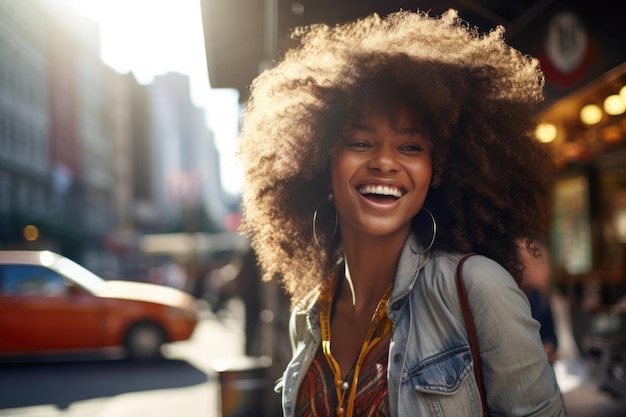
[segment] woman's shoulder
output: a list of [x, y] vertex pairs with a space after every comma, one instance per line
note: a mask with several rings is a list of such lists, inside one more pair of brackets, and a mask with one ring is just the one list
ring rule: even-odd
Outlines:
[[[483, 255], [476, 254], [469, 257], [464, 263], [462, 269], [462, 277], [467, 296], [472, 306], [478, 306], [478, 311], [484, 312], [489, 311], [493, 312], [497, 315], [504, 311], [512, 309], [515, 304], [521, 309], [525, 298], [511, 274], [495, 260]], [[435, 298], [438, 296], [449, 301], [458, 299], [458, 294], [455, 279], [457, 267], [465, 254], [461, 253], [444, 253], [433, 256], [428, 266], [432, 269], [425, 272], [421, 287], [423, 293]]]
[[504, 267], [494, 260], [484, 255], [473, 253], [471, 254], [459, 252], [437, 252], [431, 258], [430, 267], [439, 272], [440, 274], [454, 278], [456, 274], [457, 268], [460, 262], [465, 256], [470, 255], [464, 262], [462, 268], [462, 273], [463, 279], [468, 291], [476, 287], [489, 287], [492, 291], [501, 286], [508, 287], [517, 285], [509, 272]]

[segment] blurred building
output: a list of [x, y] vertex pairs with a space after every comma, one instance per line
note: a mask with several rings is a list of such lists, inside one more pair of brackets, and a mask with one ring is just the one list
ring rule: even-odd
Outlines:
[[156, 207], [163, 220], [169, 224], [178, 225], [177, 229], [188, 232], [207, 231], [218, 231], [223, 225], [207, 223], [207, 219], [223, 219], [226, 214], [226, 210], [220, 195], [220, 182], [219, 159], [212, 132], [207, 128], [204, 110], [197, 107], [191, 102], [189, 78], [179, 74], [170, 73], [156, 77], [149, 89], [149, 97], [152, 115], [152, 160], [153, 189]]
[[51, 21], [46, 11], [36, 2], [23, 3], [2, 1], [0, 5], [0, 87], [0, 232], [3, 237], [2, 242], [20, 239], [23, 225], [36, 222], [43, 228], [51, 228], [58, 206], [49, 204], [54, 200], [51, 180], [53, 149], [49, 136], [52, 126], [51, 121], [49, 80], [51, 65], [49, 57]]
[[80, 241], [81, 257], [85, 263], [101, 271], [115, 268], [115, 257], [102, 250], [101, 241], [104, 235], [116, 228], [113, 199], [115, 187], [114, 162], [118, 156], [115, 152], [114, 142], [111, 138], [111, 126], [108, 114], [112, 109], [107, 74], [107, 68], [100, 59], [100, 50], [99, 27], [96, 22], [82, 18], [64, 9], [58, 16], [73, 16], [74, 21], [76, 49], [73, 63], [75, 72], [76, 96], [78, 111], [78, 128], [80, 156], [80, 174], [78, 184], [80, 196], [78, 217], [84, 233], [84, 238]]
[[[115, 157], [112, 162], [113, 189], [111, 203], [115, 227], [105, 233], [102, 239], [105, 249], [116, 256], [117, 263], [116, 268], [121, 276], [133, 276], [138, 261], [134, 248], [137, 233], [153, 223], [156, 215], [152, 209], [151, 177], [150, 170], [152, 165], [149, 159], [140, 155], [150, 155], [150, 127], [149, 104], [145, 87], [139, 85], [132, 73], [121, 75], [111, 69], [107, 69], [107, 83], [109, 106], [108, 116], [109, 136]], [[144, 206], [146, 210], [139, 210]]]
[[[71, 18], [73, 16], [51, 15], [55, 10], [48, 10], [49, 29], [45, 36], [49, 39], [50, 45], [47, 56], [50, 65], [49, 84], [40, 87], [44, 91], [48, 90], [50, 97], [48, 101], [50, 120], [49, 141], [51, 150], [49, 171], [46, 171], [46, 177], [50, 178], [51, 192], [48, 208], [50, 227], [42, 229], [43, 240], [54, 240], [51, 247], [74, 257], [78, 254], [81, 243], [85, 238], [84, 231], [80, 224], [82, 194], [80, 181], [83, 168], [81, 158], [82, 148], [79, 118], [80, 114], [80, 103], [78, 90], [76, 58], [79, 48]], [[23, 227], [25, 223], [17, 222], [14, 227]], [[14, 236], [18, 239], [22, 236]]]
[[152, 85], [140, 85], [132, 74], [119, 74], [101, 62], [98, 23], [77, 14], [66, 0], [33, 0], [20, 2], [1, 0], [0, 5], [0, 179], [0, 248], [51, 249], [77, 260], [97, 272], [112, 276], [133, 278], [139, 263], [138, 237], [148, 233], [204, 231], [211, 232], [222, 231], [226, 210], [220, 183], [218, 154], [213, 141], [213, 133], [207, 128], [205, 110], [191, 104], [188, 76], [169, 74], [157, 78]]

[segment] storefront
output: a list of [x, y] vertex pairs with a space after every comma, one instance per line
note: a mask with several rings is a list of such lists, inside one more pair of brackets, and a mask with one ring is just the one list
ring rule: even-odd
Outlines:
[[550, 241], [555, 285], [569, 300], [573, 334], [580, 351], [590, 362], [598, 383], [614, 395], [626, 396], [626, 62], [610, 70], [593, 82], [556, 102], [544, 113], [538, 134], [550, 149], [559, 170], [554, 186]]

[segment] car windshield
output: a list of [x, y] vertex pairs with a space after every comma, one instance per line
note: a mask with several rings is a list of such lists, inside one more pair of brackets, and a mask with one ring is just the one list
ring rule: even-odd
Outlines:
[[95, 274], [77, 263], [67, 258], [61, 258], [56, 260], [51, 267], [61, 274], [67, 277], [83, 288], [92, 293], [97, 293], [104, 284], [105, 280]]

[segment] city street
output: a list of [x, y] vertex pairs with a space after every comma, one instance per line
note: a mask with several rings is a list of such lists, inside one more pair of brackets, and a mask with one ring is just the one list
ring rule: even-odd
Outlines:
[[[329, 286], [333, 275], [318, 268], [339, 259], [358, 280], [372, 277], [372, 290], [392, 277], [403, 233], [408, 233], [407, 208], [423, 208], [410, 225], [422, 247], [419, 263], [438, 251], [477, 250], [512, 270], [512, 238], [532, 237], [545, 246], [544, 280], [526, 270], [520, 282], [540, 281], [543, 290], [550, 288], [558, 347], [552, 364], [568, 417], [626, 417], [626, 55], [623, 4], [615, 1], [531, 0], [307, 1], [251, 0], [0, 0], [0, 397], [0, 417], [281, 417], [280, 396], [272, 390], [292, 352], [288, 336], [290, 303], [283, 288], [296, 296], [319, 278], [321, 287]], [[361, 384], [332, 380], [347, 408], [352, 389], [363, 388], [367, 365], [353, 360], [368, 326], [367, 305], [374, 309], [374, 292], [362, 298], [357, 284], [351, 311], [339, 304], [333, 324], [333, 350], [344, 373], [351, 365]], [[126, 345], [103, 353], [7, 358], [6, 353], [78, 349], [103, 345]], [[516, 386], [518, 399], [543, 386], [532, 379]], [[419, 371], [402, 369], [412, 399], [423, 400], [406, 375]], [[427, 314], [399, 311], [419, 326], [434, 308]], [[499, 340], [506, 340], [509, 322], [499, 316]], [[350, 242], [378, 245], [370, 251], [350, 248]], [[439, 315], [426, 323], [442, 330], [447, 326]], [[432, 352], [454, 343], [446, 333]], [[514, 359], [536, 357], [517, 347]], [[201, 318], [194, 329], [194, 296]], [[391, 361], [405, 361], [408, 355], [391, 353]], [[327, 381], [313, 374], [313, 388]], [[261, 274], [274, 280], [263, 288]], [[422, 236], [421, 216], [429, 222]], [[514, 377], [527, 373], [517, 365]]]
[[571, 332], [572, 324], [567, 313], [568, 307], [564, 299], [556, 295], [551, 298], [559, 341], [559, 359], [554, 365], [555, 371], [563, 396], [568, 417], [626, 417], [626, 399], [615, 400], [607, 393], [600, 390], [593, 384], [588, 367], [580, 358]]
[[[179, 417], [220, 417], [219, 402], [219, 381], [213, 366], [215, 360], [243, 355], [243, 304], [237, 300], [232, 300], [227, 311], [218, 318], [207, 311], [191, 341], [166, 346], [166, 361], [150, 365], [134, 364], [122, 359], [41, 362], [35, 363], [0, 363], [0, 416], [23, 417]], [[586, 368], [573, 352], [571, 340], [561, 331], [561, 359], [554, 363], [569, 417], [626, 417], [626, 400], [616, 401], [607, 394], [596, 389], [590, 382]], [[560, 330], [568, 325], [561, 315], [563, 306], [556, 299], [555, 310]]]
[[50, 362], [24, 363], [0, 363], [0, 416], [23, 417], [140, 417], [144, 416], [159, 417], [219, 417], [219, 384], [217, 376], [213, 369], [213, 361], [220, 358], [242, 355], [243, 349], [243, 305], [235, 301], [229, 304], [230, 313], [217, 318], [206, 312], [191, 340], [165, 346], [166, 361], [148, 365], [134, 364], [123, 359], [93, 360], [65, 360]]

